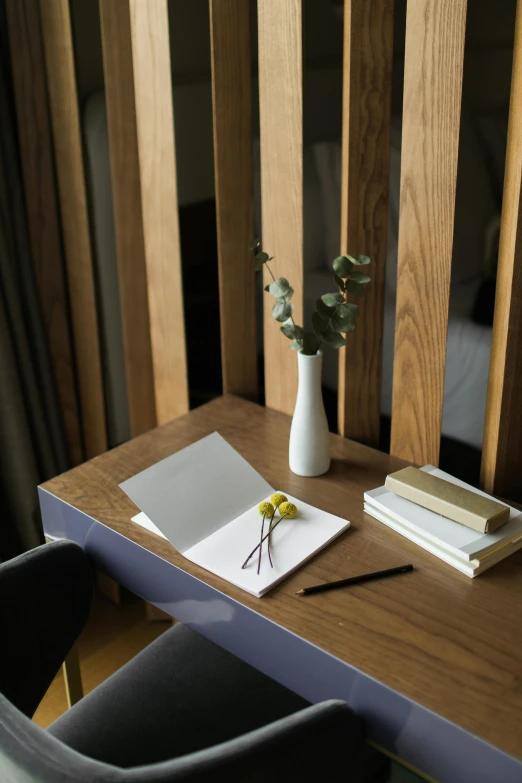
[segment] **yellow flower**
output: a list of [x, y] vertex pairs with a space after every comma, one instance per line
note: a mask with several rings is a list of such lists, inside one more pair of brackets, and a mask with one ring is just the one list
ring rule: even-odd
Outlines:
[[291, 519], [296, 517], [298, 512], [296, 506], [292, 503], [287, 501], [282, 503], [279, 507], [279, 511], [281, 515]]
[[279, 492], [275, 492], [271, 497], [271, 501], [273, 505], [277, 508], [281, 505], [281, 503], [287, 502], [287, 497], [283, 494]]
[[275, 510], [273, 504], [267, 501], [264, 501], [259, 504], [258, 508], [259, 514], [267, 516], [271, 516]]

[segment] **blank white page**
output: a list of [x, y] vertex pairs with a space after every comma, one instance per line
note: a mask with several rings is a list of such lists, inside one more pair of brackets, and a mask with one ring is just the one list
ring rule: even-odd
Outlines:
[[265, 480], [219, 433], [215, 432], [162, 460], [119, 485], [173, 545], [182, 553], [270, 495], [274, 490]]
[[[247, 556], [260, 541], [262, 518], [255, 506], [188, 550], [183, 553], [190, 560], [252, 594], [259, 597], [318, 552], [350, 526], [350, 522], [318, 509], [287, 494], [288, 499], [297, 506], [299, 513], [295, 519], [283, 519], [273, 532], [271, 549], [273, 568], [270, 567], [267, 551], [267, 541], [263, 546], [260, 575], [257, 574], [258, 557], [252, 557], [246, 570], [241, 567]], [[265, 522], [265, 534], [269, 530]]]

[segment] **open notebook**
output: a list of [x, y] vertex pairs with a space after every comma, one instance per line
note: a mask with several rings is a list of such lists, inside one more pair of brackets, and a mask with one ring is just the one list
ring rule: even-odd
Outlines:
[[179, 451], [119, 485], [142, 511], [132, 521], [165, 538], [186, 558], [256, 596], [260, 597], [320, 550], [350, 526], [350, 522], [320, 510], [285, 493], [299, 510], [296, 519], [284, 519], [272, 533], [272, 569], [264, 543], [260, 574], [257, 574], [257, 558], [253, 557], [246, 569], [241, 568], [243, 561], [260, 540], [261, 518], [256, 507], [276, 490], [216, 432]]

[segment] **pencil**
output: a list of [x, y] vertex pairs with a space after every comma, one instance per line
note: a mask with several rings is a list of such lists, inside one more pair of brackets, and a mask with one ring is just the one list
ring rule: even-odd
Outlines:
[[412, 571], [413, 565], [409, 564], [402, 566], [361, 575], [337, 581], [304, 588], [296, 592], [296, 595], [307, 595], [326, 591], [361, 583]]

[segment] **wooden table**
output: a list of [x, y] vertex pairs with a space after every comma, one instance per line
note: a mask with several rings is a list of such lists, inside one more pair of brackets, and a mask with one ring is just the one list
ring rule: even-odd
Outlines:
[[[363, 513], [363, 492], [382, 484], [386, 475], [404, 465], [399, 460], [332, 434], [332, 467], [327, 475], [314, 479], [297, 477], [289, 471], [287, 455], [290, 418], [234, 397], [225, 396], [45, 483], [39, 493], [46, 534], [75, 540], [83, 546], [101, 571], [313, 702], [332, 697], [343, 698], [366, 718], [370, 737], [379, 745], [439, 781], [481, 783], [522, 781], [522, 551], [472, 581]], [[137, 509], [117, 484], [216, 429], [274, 486], [352, 522], [352, 528], [262, 599], [257, 599], [186, 560], [168, 542], [129, 521]], [[416, 571], [400, 577], [306, 598], [295, 596], [297, 588], [401, 564], [413, 561]]]

